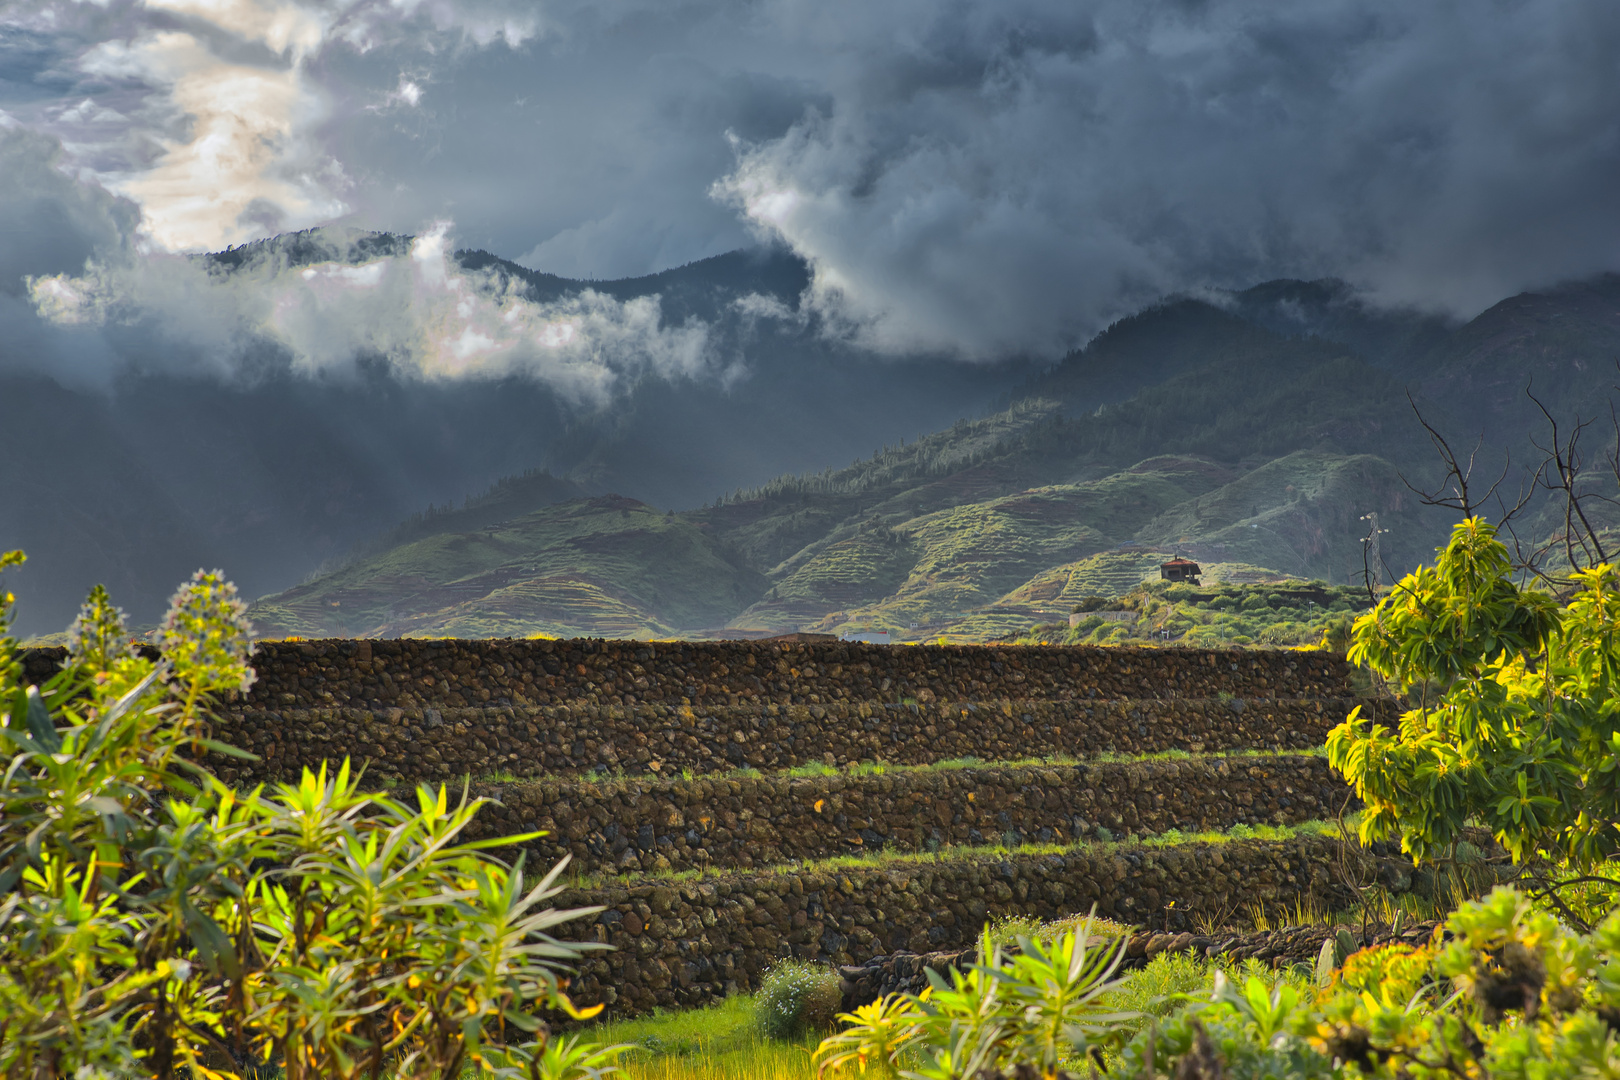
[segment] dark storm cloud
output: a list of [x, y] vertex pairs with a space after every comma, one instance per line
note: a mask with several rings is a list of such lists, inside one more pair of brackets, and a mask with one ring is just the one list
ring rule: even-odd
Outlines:
[[[450, 218], [458, 241], [560, 273], [598, 278], [644, 273], [729, 249], [760, 233], [783, 239], [815, 267], [813, 301], [831, 327], [883, 352], [942, 352], [974, 358], [1057, 354], [1139, 304], [1170, 291], [1241, 285], [1276, 276], [1345, 276], [1375, 298], [1467, 313], [1515, 290], [1615, 267], [1619, 241], [1620, 8], [1600, 0], [1412, 4], [1406, 0], [1159, 0], [789, 0], [508, 4], [463, 0], [411, 3], [150, 0], [87, 16], [88, 5], [42, 6], [55, 17], [11, 18], [0, 107], [63, 138], [71, 160], [142, 206], [144, 234], [172, 247], [204, 246], [335, 217], [354, 226], [416, 232]], [[244, 149], [237, 155], [203, 153], [204, 139]]]
[[1023, 350], [1050, 353], [1083, 339], [1108, 320], [1171, 290], [1237, 285], [1277, 276], [1345, 276], [1385, 299], [1469, 312], [1523, 287], [1613, 267], [1620, 249], [1620, 138], [1620, 8], [1560, 0], [1482, 5], [1347, 2], [1151, 4], [1123, 2], [1087, 4], [825, 5], [814, 25], [843, 27], [848, 57], [832, 110], [807, 117], [783, 138], [743, 145], [739, 168], [718, 188], [764, 228], [782, 236], [816, 265], [819, 303], [876, 348], [936, 348], [985, 358]]

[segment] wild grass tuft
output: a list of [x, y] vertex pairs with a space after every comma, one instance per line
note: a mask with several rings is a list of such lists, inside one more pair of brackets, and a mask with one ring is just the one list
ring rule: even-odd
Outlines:
[[835, 970], [828, 965], [790, 959], [779, 962], [764, 975], [756, 1000], [756, 1012], [760, 1030], [767, 1038], [787, 1040], [832, 1029], [841, 1001], [840, 978]]
[[784, 1040], [770, 1038], [759, 1027], [758, 995], [737, 994], [711, 1006], [675, 1011], [658, 1010], [643, 1017], [595, 1024], [584, 1033], [591, 1039], [608, 1044], [621, 1043], [635, 1047], [622, 1058], [624, 1072], [630, 1080], [806, 1080], [810, 1074], [810, 1054], [822, 1033], [808, 1032], [799, 1038]]

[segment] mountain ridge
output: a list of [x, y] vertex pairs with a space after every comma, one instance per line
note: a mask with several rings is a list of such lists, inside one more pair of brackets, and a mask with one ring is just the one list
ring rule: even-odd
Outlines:
[[[1433, 447], [1412, 415], [1408, 392], [1435, 423], [1466, 431], [1470, 410], [1444, 398], [1448, 387], [1479, 365], [1510, 372], [1526, 350], [1548, 342], [1547, 325], [1570, 317], [1577, 331], [1542, 349], [1541, 363], [1555, 371], [1591, 371], [1590, 359], [1558, 352], [1558, 345], [1604, 343], [1612, 284], [1605, 279], [1547, 294], [1509, 298], [1461, 326], [1412, 312], [1395, 312], [1386, 326], [1340, 282], [1272, 282], [1228, 297], [1225, 305], [1190, 297], [1171, 298], [1120, 321], [1047, 371], [1020, 384], [1021, 396], [1006, 409], [881, 450], [842, 469], [786, 475], [667, 518], [689, 524], [714, 540], [714, 552], [757, 582], [759, 593], [726, 619], [741, 632], [835, 631], [882, 625], [903, 640], [941, 634], [964, 640], [1000, 640], [1030, 631], [1077, 586], [1128, 588], [1176, 549], [1206, 560], [1214, 576], [1323, 578], [1344, 584], [1363, 574], [1364, 514], [1377, 513], [1388, 574], [1414, 566], [1444, 537], [1447, 514], [1424, 506], [1412, 489], [1438, 477]], [[644, 606], [640, 637], [712, 632]], [[1504, 409], [1517, 408], [1509, 381], [1474, 388]], [[1327, 333], [1395, 350], [1371, 359]]]

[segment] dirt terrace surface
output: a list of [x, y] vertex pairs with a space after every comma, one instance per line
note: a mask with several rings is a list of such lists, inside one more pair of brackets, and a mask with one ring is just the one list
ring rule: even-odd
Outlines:
[[1322, 746], [1327, 732], [1359, 703], [1355, 700], [1154, 700], [1067, 702], [1020, 701], [910, 705], [871, 703], [716, 707], [606, 706], [369, 711], [359, 709], [225, 713], [214, 730], [216, 737], [261, 756], [259, 763], [220, 758], [211, 763], [223, 778], [236, 782], [296, 777], [301, 769], [350, 755], [375, 777], [415, 782], [503, 772], [519, 777], [597, 773], [721, 773], [743, 768], [782, 770], [813, 764], [840, 766], [864, 761], [916, 766], [971, 757], [986, 761], [1118, 753], [1136, 755], [1174, 750], [1213, 752], [1255, 749], [1306, 750]]

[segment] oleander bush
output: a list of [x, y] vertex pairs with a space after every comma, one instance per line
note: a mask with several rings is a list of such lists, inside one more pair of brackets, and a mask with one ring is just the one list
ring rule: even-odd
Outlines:
[[[213, 695], [246, 689], [253, 677], [244, 606], [221, 574], [200, 572], [176, 594], [160, 633], [161, 660], [144, 660], [132, 648], [121, 614], [97, 587], [71, 629], [66, 666], [43, 686], [24, 686], [14, 642], [4, 634], [14, 598], [0, 594], [0, 747], [8, 765], [0, 779], [0, 1077], [227, 1077], [282, 1070], [286, 1078], [455, 1077], [468, 1067], [492, 1077], [594, 1077], [611, 1069], [619, 1048], [551, 1037], [542, 1016], [550, 1008], [581, 1017], [565, 994], [566, 971], [588, 946], [558, 943], [547, 930], [587, 912], [547, 908], [561, 865], [539, 879], [484, 852], [519, 837], [460, 843], [459, 836], [484, 802], [420, 787], [412, 802], [360, 791], [348, 767], [238, 794], [195, 763], [205, 752], [242, 753], [208, 739], [208, 711]], [[0, 555], [0, 570], [21, 563], [21, 553]]]
[[1364, 1076], [1392, 1080], [1458, 1078], [1529, 1080], [1613, 1075], [1620, 1058], [1620, 913], [1609, 915], [1590, 935], [1576, 932], [1511, 888], [1499, 888], [1486, 899], [1465, 904], [1448, 919], [1449, 940], [1440, 934], [1424, 946], [1391, 945], [1352, 954], [1328, 986], [1313, 995], [1281, 982], [1273, 986], [1251, 976], [1243, 987], [1219, 979], [1213, 993], [1192, 1003], [1162, 1026], [1143, 1031], [1125, 1050], [1122, 1071], [1129, 1075], [1260, 1077]]
[[930, 986], [920, 995], [892, 995], [840, 1017], [849, 1026], [824, 1040], [816, 1053], [821, 1074], [854, 1068], [891, 1077], [901, 1073], [912, 1080], [993, 1080], [1002, 1076], [1055, 1077], [1122, 1043], [1136, 1014], [1112, 1010], [1107, 998], [1122, 985], [1115, 975], [1123, 958], [1127, 936], [1102, 939], [1088, 921], [1048, 942], [1018, 935], [1015, 952], [1004, 950], [987, 927], [980, 939], [980, 956], [989, 960], [946, 975], [927, 969]]

